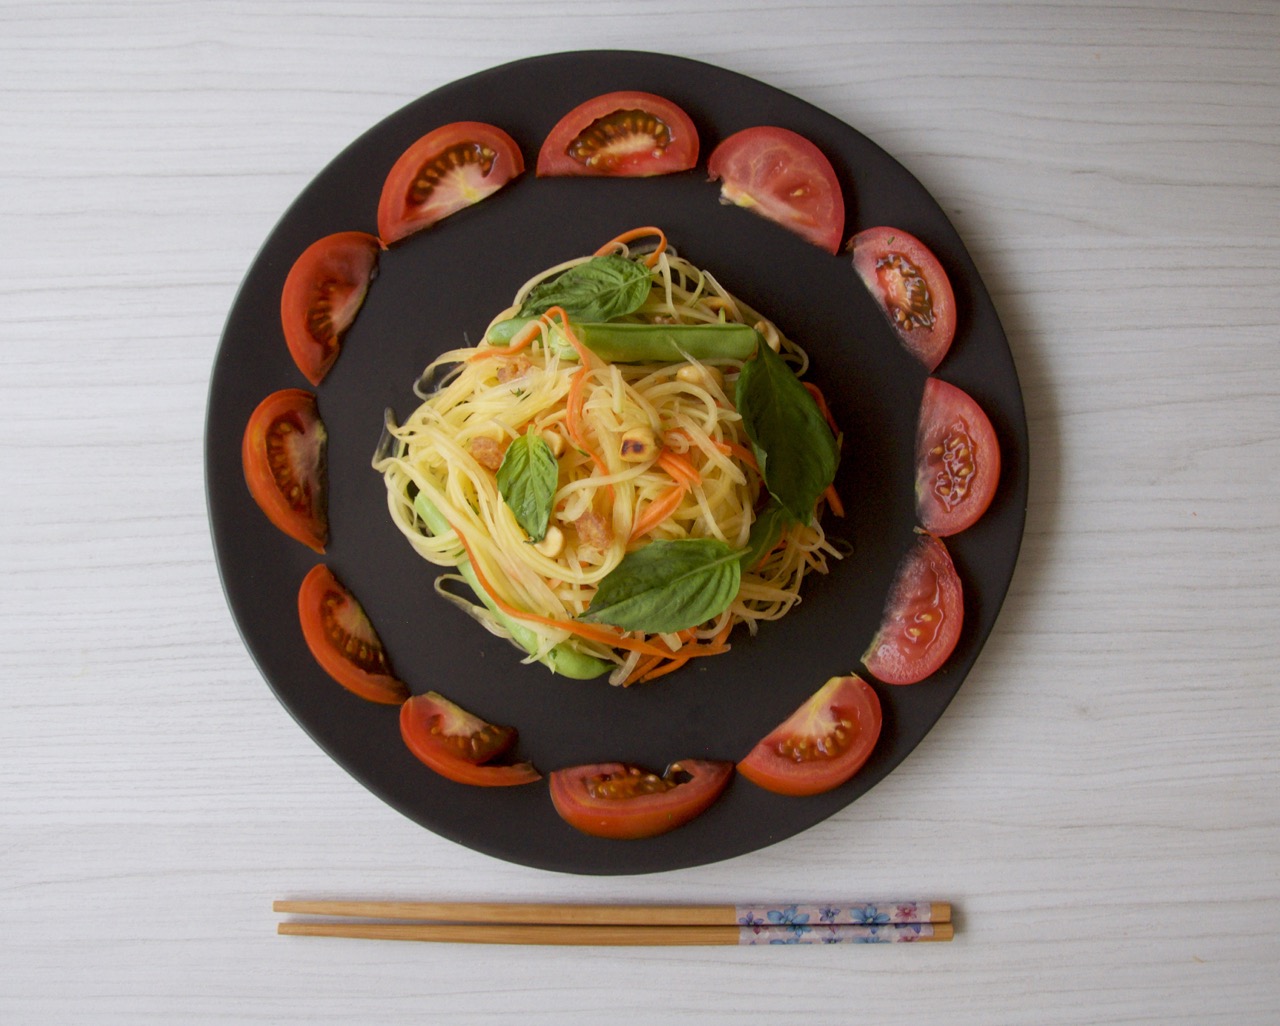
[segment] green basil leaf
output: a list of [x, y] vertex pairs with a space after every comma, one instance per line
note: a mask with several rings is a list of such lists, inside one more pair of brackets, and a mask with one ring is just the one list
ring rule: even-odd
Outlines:
[[767, 345], [760, 345], [754, 358], [744, 364], [736, 386], [735, 401], [768, 491], [795, 521], [806, 524], [811, 520], [816, 502], [834, 479], [839, 455], [836, 441], [815, 401], [782, 358]]
[[531, 431], [513, 440], [507, 449], [497, 473], [499, 494], [513, 513], [517, 521], [533, 541], [540, 541], [545, 537], [558, 481], [558, 463], [549, 445], [540, 435]]
[[534, 287], [526, 298], [520, 312], [523, 317], [539, 316], [554, 306], [561, 306], [572, 321], [606, 321], [635, 312], [644, 302], [650, 291], [652, 278], [650, 270], [637, 262], [614, 255], [593, 258], [570, 268], [559, 275]]
[[786, 511], [775, 501], [770, 501], [757, 516], [751, 528], [746, 549], [742, 550], [740, 554], [741, 565], [744, 571], [754, 568], [775, 546], [781, 538], [789, 517]]
[[603, 578], [589, 607], [578, 619], [609, 624], [628, 630], [649, 633], [669, 633], [697, 626], [712, 619], [729, 607], [739, 591], [741, 576], [740, 553], [717, 539], [658, 540], [627, 554], [613, 571]]

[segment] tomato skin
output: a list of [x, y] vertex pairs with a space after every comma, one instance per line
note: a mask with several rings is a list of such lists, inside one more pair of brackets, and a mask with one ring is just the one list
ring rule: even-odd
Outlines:
[[516, 739], [516, 729], [487, 723], [434, 691], [408, 699], [400, 708], [400, 727], [403, 740], [414, 756], [435, 772], [458, 783], [477, 786], [508, 786], [528, 783], [541, 779], [541, 775], [527, 762], [510, 765], [489, 765], [490, 761], [501, 756], [512, 747]]
[[853, 263], [865, 285], [878, 302], [906, 348], [931, 372], [939, 365], [952, 344], [956, 325], [956, 309], [954, 295], [948, 276], [934, 254], [918, 239], [906, 232], [892, 227], [875, 227], [860, 232], [847, 244], [853, 253]]
[[845, 204], [837, 176], [829, 160], [813, 142], [789, 129], [760, 125], [740, 131], [721, 141], [707, 161], [710, 180], [722, 180], [721, 200], [748, 209], [784, 227], [834, 255], [839, 250], [845, 223]]
[[[284, 389], [268, 395], [251, 413], [242, 441], [242, 463], [247, 486], [256, 503], [277, 528], [319, 553], [323, 554], [328, 534], [326, 465], [325, 460], [327, 435], [313, 393], [300, 389]], [[290, 497], [295, 488], [299, 491], [296, 500]]]
[[[551, 798], [559, 815], [574, 828], [593, 836], [614, 839], [637, 839], [655, 836], [680, 827], [698, 816], [715, 801], [727, 785], [734, 769], [732, 762], [683, 760], [672, 764], [662, 779], [621, 763], [590, 764], [553, 771], [549, 777]], [[669, 788], [653, 793], [627, 793], [642, 790], [647, 779], [659, 787], [669, 784]], [[618, 790], [620, 796], [612, 797], [599, 793], [601, 786]], [[689, 779], [676, 782], [686, 774]]]
[[377, 238], [364, 232], [351, 231], [327, 235], [308, 246], [291, 267], [281, 294], [281, 320], [286, 343], [299, 369], [313, 385], [319, 385], [339, 355], [343, 335], [353, 322], [365, 298], [369, 284], [374, 276], [381, 244]]
[[922, 533], [899, 565], [887, 599], [881, 626], [862, 659], [867, 670], [881, 681], [892, 684], [912, 684], [924, 680], [939, 669], [951, 655], [959, 639], [963, 623], [963, 594], [960, 579], [943, 542], [932, 535]]
[[697, 164], [700, 143], [695, 125], [683, 109], [671, 101], [651, 93], [635, 91], [617, 91], [595, 97], [575, 107], [554, 126], [540, 149], [536, 169], [537, 176], [647, 177], [688, 170]]
[[502, 129], [484, 122], [463, 121], [444, 125], [424, 135], [407, 148], [392, 167], [385, 180], [377, 212], [378, 233], [388, 246], [490, 196], [524, 172], [524, 156], [515, 141]]
[[987, 509], [996, 491], [1001, 469], [1000, 448], [994, 428], [982, 408], [964, 391], [932, 376], [926, 382], [917, 433], [916, 472], [917, 507], [921, 525], [931, 534], [942, 537], [954, 535], [976, 523]]
[[854, 674], [830, 679], [788, 718], [757, 744], [736, 767], [740, 774], [766, 790], [789, 796], [807, 796], [829, 791], [849, 780], [865, 763], [874, 749], [882, 728], [882, 712], [878, 696], [871, 686]]
[[[335, 577], [325, 564], [317, 564], [304, 578], [298, 593], [298, 611], [304, 639], [317, 663], [336, 681], [354, 694], [376, 703], [398, 705], [409, 697], [408, 687], [392, 674], [381, 642], [358, 601]], [[353, 657], [345, 651], [349, 643], [357, 646], [358, 655]]]

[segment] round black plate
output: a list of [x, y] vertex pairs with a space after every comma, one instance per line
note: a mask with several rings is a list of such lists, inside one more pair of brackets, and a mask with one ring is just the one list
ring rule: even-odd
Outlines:
[[[228, 602], [247, 646], [279, 699], [325, 751], [369, 789], [421, 825], [466, 846], [525, 865], [586, 874], [642, 873], [713, 862], [770, 845], [818, 823], [878, 783], [917, 745], [953, 698], [991, 629], [1012, 575], [1023, 528], [1027, 479], [1027, 429], [1015, 367], [995, 311], [964, 246], [938, 205], [914, 178], [875, 144], [835, 118], [770, 86], [715, 67], [675, 57], [633, 52], [581, 52], [532, 58], [478, 74], [424, 96], [368, 131], [315, 178], [267, 238], [230, 311], [211, 381], [206, 442], [208, 500], [215, 547]], [[416, 405], [410, 386], [433, 355], [475, 338], [532, 273], [587, 252], [629, 227], [660, 225], [678, 250], [770, 317], [807, 350], [846, 439], [837, 485], [849, 515], [827, 526], [853, 550], [827, 577], [810, 576], [800, 608], [752, 638], [739, 630], [730, 653], [630, 690], [554, 677], [543, 666], [521, 666], [518, 653], [438, 598], [430, 586], [438, 570], [415, 556], [389, 520], [382, 478], [369, 467], [387, 406], [404, 418]], [[860, 656], [875, 631], [894, 569], [914, 536], [913, 432], [926, 374], [903, 350], [844, 255], [831, 256], [757, 215], [718, 203], [719, 184], [707, 182], [704, 160], [721, 138], [753, 124], [783, 125], [812, 139], [833, 160], [848, 201], [846, 234], [885, 223], [917, 234], [934, 250], [951, 276], [960, 312], [956, 342], [936, 374], [971, 393], [988, 410], [1003, 445], [1004, 469], [998, 496], [980, 524], [948, 542], [965, 586], [966, 626], [955, 655], [933, 679], [909, 688], [878, 685], [885, 725], [873, 758], [850, 783], [825, 795], [804, 799], [775, 796], [737, 778], [710, 811], [680, 830], [644, 841], [610, 842], [582, 835], [559, 820], [544, 783], [512, 788], [467, 788], [440, 778], [417, 762], [400, 741], [396, 709], [367, 703], [344, 691], [317, 667], [303, 643], [296, 614], [297, 586], [318, 557], [271, 526], [246, 492], [239, 443], [253, 407], [274, 389], [307, 386], [285, 348], [279, 320], [279, 294], [292, 261], [314, 239], [343, 229], [376, 232], [375, 213], [384, 176], [405, 147], [429, 130], [454, 120], [488, 120], [512, 134], [532, 167], [540, 143], [562, 114], [595, 94], [635, 88], [667, 96], [688, 111], [701, 133], [702, 166], [685, 174], [647, 179], [522, 179], [388, 251], [337, 363], [316, 392], [329, 435], [331, 545], [325, 560], [364, 605], [401, 676], [415, 693], [435, 689], [486, 719], [518, 727], [521, 753], [543, 770], [599, 761], [635, 762], [658, 770], [678, 758], [739, 759], [829, 677], [860, 670]]]

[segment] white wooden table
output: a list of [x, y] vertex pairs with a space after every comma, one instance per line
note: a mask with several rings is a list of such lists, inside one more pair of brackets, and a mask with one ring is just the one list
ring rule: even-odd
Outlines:
[[[1013, 1023], [1272, 1023], [1280, 1016], [1280, 774], [1280, 629], [1280, 11], [1270, 2], [1020, 4], [828, 3], [783, 10], [762, 2], [519, 4], [92, 3], [72, 0], [0, 5], [0, 1023], [424, 1022], [552, 1024], [741, 1021]], [[1009, 600], [973, 674], [926, 743], [867, 797], [797, 839], [725, 863], [654, 876], [577, 878], [502, 863], [440, 839], [387, 808], [323, 755], [274, 699], [241, 644], [220, 591], [203, 505], [202, 432], [207, 381], [225, 315], [256, 249], [291, 199], [350, 139], [418, 95], [471, 72], [537, 53], [608, 47], [677, 52], [754, 76], [821, 106], [881, 143], [925, 183], [961, 231], [999, 309], [1018, 365], [1031, 425], [1032, 489], [1024, 548]], [[713, 902], [855, 893], [941, 896], [957, 903], [959, 936], [951, 945], [791, 950], [478, 948], [277, 938], [271, 899], [301, 895]]]

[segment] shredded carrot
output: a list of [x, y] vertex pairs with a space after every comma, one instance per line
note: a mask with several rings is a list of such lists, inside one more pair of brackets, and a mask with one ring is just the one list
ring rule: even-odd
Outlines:
[[688, 458], [669, 449], [663, 449], [655, 461], [677, 482], [693, 486], [701, 483], [702, 479], [700, 474]]
[[644, 656], [636, 663], [631, 672], [622, 682], [623, 686], [636, 682], [644, 678], [647, 673], [661, 663], [665, 657], [661, 656]]
[[667, 248], [667, 240], [664, 232], [659, 228], [649, 226], [633, 229], [623, 233], [599, 248], [594, 255], [599, 256], [607, 255], [615, 249], [639, 238], [656, 235], [659, 241], [656, 250], [645, 259], [645, 265], [651, 268], [656, 265], [661, 254]]
[[839, 428], [831, 412], [821, 388], [812, 382], [802, 382], [803, 386], [809, 391], [818, 406], [819, 410], [833, 433], [838, 437], [840, 433]]
[[832, 513], [838, 517], [845, 517], [845, 510], [834, 485], [830, 485], [824, 492], [824, 496]]
[[718, 443], [717, 447], [724, 446], [724, 450], [728, 454], [735, 456], [738, 460], [755, 472], [759, 473], [759, 467], [754, 453], [749, 449], [737, 443], [728, 442], [730, 443]]
[[643, 513], [635, 519], [629, 540], [633, 540], [650, 532], [667, 519], [678, 509], [687, 491], [688, 486], [682, 483], [677, 483], [669, 488], [647, 505]]
[[542, 320], [540, 319], [524, 326], [512, 339], [508, 345], [504, 346], [491, 345], [479, 350], [467, 357], [467, 362], [476, 362], [487, 359], [505, 357], [515, 354], [529, 347], [542, 331]]
[[638, 682], [649, 682], [681, 668], [689, 662], [689, 656], [678, 656], [667, 661], [663, 664], [651, 669], [642, 676], [638, 678]]

